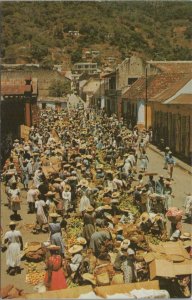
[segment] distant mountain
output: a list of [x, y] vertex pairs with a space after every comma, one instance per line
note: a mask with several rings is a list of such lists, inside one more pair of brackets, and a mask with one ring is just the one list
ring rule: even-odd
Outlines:
[[[45, 2], [37, 1], [25, 2], [1, 2], [1, 14], [2, 18], [1, 25], [1, 55], [3, 63], [40, 63], [46, 68], [51, 67], [53, 63], [58, 64], [64, 63], [70, 65], [72, 60], [72, 63], [85, 60], [84, 54], [88, 49], [99, 51], [101, 55], [89, 58], [101, 64], [106, 63], [107, 57], [114, 56], [117, 62], [133, 54], [136, 54], [146, 59], [165, 60], [191, 60], [192, 32], [191, 22], [192, 20], [192, 5], [191, 1], [141, 1], [127, 2], [121, 1], [111, 2], [93, 1], [89, 2], [73, 1]], [[79, 31], [79, 36], [69, 35], [69, 31]]]

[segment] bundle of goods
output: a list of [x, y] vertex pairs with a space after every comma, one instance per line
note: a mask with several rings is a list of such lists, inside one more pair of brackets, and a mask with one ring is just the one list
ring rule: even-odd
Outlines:
[[183, 211], [175, 207], [170, 207], [172, 208], [169, 208], [166, 214], [167, 217], [169, 221], [173, 223], [177, 223], [177, 222], [181, 221], [183, 215]]
[[41, 244], [43, 243], [35, 242], [29, 242], [31, 243], [26, 243], [24, 250], [23, 256], [29, 261], [33, 261], [35, 262], [42, 261], [44, 259], [46, 252], [46, 248]]
[[112, 264], [110, 263], [105, 263], [107, 264], [103, 264], [96, 267], [94, 271], [94, 275], [96, 278], [97, 284], [101, 286], [110, 284], [110, 282], [115, 274], [115, 272]]
[[24, 291], [17, 288], [13, 286], [15, 285], [10, 284], [8, 285], [0, 290], [0, 295], [1, 299], [9, 299], [22, 298], [23, 292]]

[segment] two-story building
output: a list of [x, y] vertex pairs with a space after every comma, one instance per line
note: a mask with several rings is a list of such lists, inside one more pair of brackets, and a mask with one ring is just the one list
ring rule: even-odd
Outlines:
[[1, 153], [2, 161], [4, 161], [9, 152], [9, 148], [13, 141], [13, 139], [20, 136], [20, 125], [25, 124], [23, 125], [31, 126], [38, 123], [38, 110], [37, 106], [38, 88], [37, 79], [29, 76], [24, 79], [16, 79], [2, 80], [1, 83]]
[[79, 74], [86, 73], [90, 75], [95, 74], [99, 73], [98, 72], [98, 68], [97, 63], [85, 62], [78, 62], [80, 63], [75, 63], [72, 69], [73, 73]]

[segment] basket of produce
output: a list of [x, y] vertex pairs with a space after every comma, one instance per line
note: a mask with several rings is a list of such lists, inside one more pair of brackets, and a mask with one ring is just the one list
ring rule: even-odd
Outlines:
[[108, 272], [106, 272], [96, 275], [96, 281], [99, 286], [103, 286], [108, 285], [110, 284], [110, 280]]
[[179, 223], [177, 222], [181, 221], [183, 215], [183, 211], [175, 207], [170, 207], [172, 208], [169, 208], [166, 214], [166, 216], [170, 222], [175, 223]]

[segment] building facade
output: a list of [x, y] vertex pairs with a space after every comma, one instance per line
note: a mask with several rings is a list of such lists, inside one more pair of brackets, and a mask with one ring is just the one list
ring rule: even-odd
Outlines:
[[37, 79], [29, 77], [24, 79], [10, 80], [1, 81], [1, 153], [2, 163], [9, 153], [12, 144], [14, 139], [20, 137], [20, 125], [25, 124], [23, 125], [30, 126], [35, 125], [38, 121], [38, 113], [37, 104], [38, 90]]

